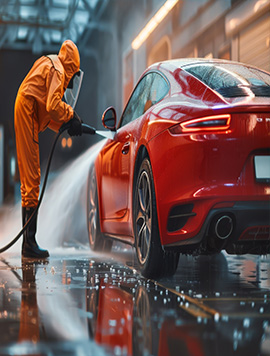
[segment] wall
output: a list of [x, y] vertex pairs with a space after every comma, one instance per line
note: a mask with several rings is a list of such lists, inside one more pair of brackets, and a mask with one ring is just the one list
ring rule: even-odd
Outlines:
[[[136, 8], [130, 6], [124, 17], [122, 25], [122, 62], [125, 66], [126, 60], [132, 58], [133, 86], [134, 87], [140, 75], [149, 64], [159, 59], [187, 57], [210, 57], [237, 60], [257, 66], [262, 69], [270, 71], [270, 2], [258, 0], [180, 0], [167, 16], [148, 38], [138, 50], [131, 50], [131, 42], [164, 2], [155, 2], [155, 6], [151, 6], [148, 16], [145, 15], [145, 9], [143, 1], [136, 4]], [[122, 78], [122, 104], [126, 102], [125, 78]], [[154, 50], [163, 48], [166, 53], [162, 54], [159, 50]], [[233, 24], [233, 28], [228, 27]], [[126, 72], [124, 67], [123, 74]]]
[[14, 186], [14, 182], [10, 176], [10, 163], [11, 159], [15, 154], [15, 137], [13, 119], [13, 112], [16, 95], [19, 85], [36, 58], [31, 52], [27, 52], [2, 51], [0, 53], [0, 79], [1, 77], [0, 86], [1, 110], [0, 123], [3, 127], [4, 135], [4, 195], [6, 199], [13, 199]]
[[4, 130], [2, 125], [0, 125], [0, 207], [3, 202], [4, 198]]

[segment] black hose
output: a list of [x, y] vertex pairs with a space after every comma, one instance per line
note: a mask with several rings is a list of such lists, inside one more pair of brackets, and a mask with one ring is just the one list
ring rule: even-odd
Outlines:
[[55, 148], [57, 142], [59, 137], [65, 131], [60, 129], [54, 141], [48, 160], [45, 175], [41, 193], [40, 196], [37, 207], [35, 209], [30, 217], [23, 227], [21, 231], [16, 235], [12, 241], [11, 241], [5, 246], [0, 249], [0, 253], [2, 253], [7, 250], [16, 243], [21, 236], [25, 231], [32, 221], [37, 214], [43, 198], [47, 182], [49, 172], [52, 158]]
[[[53, 143], [50, 154], [48, 159], [47, 164], [44, 180], [41, 193], [40, 196], [37, 207], [35, 209], [28, 220], [25, 224], [20, 232], [16, 235], [12, 241], [11, 241], [6, 245], [0, 249], [0, 253], [2, 253], [7, 250], [12, 246], [15, 244], [25, 231], [32, 221], [37, 214], [43, 198], [47, 182], [48, 176], [53, 155], [57, 141], [61, 134], [70, 127], [70, 123], [68, 121], [66, 124], [62, 125]], [[82, 124], [82, 133], [86, 133], [92, 135], [96, 133], [96, 129], [86, 124]]]

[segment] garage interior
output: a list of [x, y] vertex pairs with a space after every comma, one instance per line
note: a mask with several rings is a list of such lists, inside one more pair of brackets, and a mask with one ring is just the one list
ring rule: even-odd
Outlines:
[[[87, 240], [83, 207], [74, 207], [65, 187], [72, 181], [71, 190], [84, 184], [86, 178], [80, 162], [92, 159], [89, 149], [97, 150], [101, 140], [99, 136], [82, 136], [81, 140], [72, 139], [67, 146], [68, 133], [65, 133], [56, 148], [50, 173], [48, 193], [40, 212], [41, 243], [57, 250], [49, 262], [42, 264], [22, 264], [18, 245], [0, 257], [0, 355], [196, 355], [270, 355], [270, 271], [269, 256], [231, 256], [223, 254], [195, 258], [182, 256], [175, 276], [158, 281], [144, 279], [137, 271], [132, 247], [117, 244], [110, 255], [94, 254], [85, 247]], [[42, 55], [58, 53], [63, 41], [70, 38], [79, 48], [84, 78], [76, 109], [83, 121], [99, 130], [103, 129], [101, 118], [106, 107], [114, 106], [119, 118], [142, 72], [154, 62], [179, 58], [217, 58], [242, 62], [270, 72], [270, 0], [0, 0], [0, 92], [1, 102], [0, 135], [0, 241], [3, 246], [20, 229], [20, 182], [17, 163], [14, 127], [14, 105], [19, 85], [35, 61]], [[41, 171], [43, 175], [56, 133], [49, 130], [39, 135]]]

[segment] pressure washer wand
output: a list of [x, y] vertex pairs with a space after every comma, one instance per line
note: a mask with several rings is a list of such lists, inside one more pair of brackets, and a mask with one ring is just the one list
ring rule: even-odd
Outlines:
[[96, 133], [96, 129], [86, 124], [82, 123], [82, 132], [86, 134], [94, 135]]
[[[86, 124], [82, 123], [82, 133], [84, 133], [94, 135], [96, 133], [96, 129]], [[70, 122], [68, 122], [64, 124], [60, 127], [59, 132], [61, 134], [65, 131], [69, 129], [70, 127]]]

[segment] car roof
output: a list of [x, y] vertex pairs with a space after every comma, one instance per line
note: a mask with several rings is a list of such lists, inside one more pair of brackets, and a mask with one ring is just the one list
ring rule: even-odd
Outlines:
[[[235, 65], [253, 69], [258, 70], [265, 73], [269, 75], [269, 72], [266, 71], [251, 65], [235, 61], [215, 58], [211, 59], [207, 58], [178, 58], [180, 59], [175, 59], [163, 61], [155, 63], [149, 67], [145, 72], [153, 71], [157, 70], [162, 72], [166, 75], [169, 73], [173, 74], [177, 69], [188, 70], [188, 66], [209, 64], [216, 65]], [[236, 96], [228, 97], [222, 94], [218, 96], [228, 103], [228, 104], [232, 104], [232, 102], [238, 103], [241, 99], [243, 102], [242, 96]], [[263, 100], [257, 97], [253, 99], [253, 102], [260, 102]], [[212, 90], [218, 95], [218, 91], [210, 88]], [[207, 86], [208, 83], [202, 82], [203, 85]], [[270, 97], [267, 93], [266, 97]], [[263, 102], [264, 106], [266, 104]], [[264, 97], [264, 101], [266, 100]]]
[[236, 64], [245, 66], [249, 66], [246, 64], [234, 61], [222, 59], [212, 58], [213, 59], [205, 58], [178, 58], [180, 59], [165, 60], [167, 61], [158, 62], [151, 65], [148, 69], [162, 68], [166, 70], [166, 69], [171, 71], [172, 67], [179, 68], [183, 68], [188, 65], [195, 64], [207, 64], [205, 63], [214, 64], [222, 64], [220, 63], [229, 64]]

